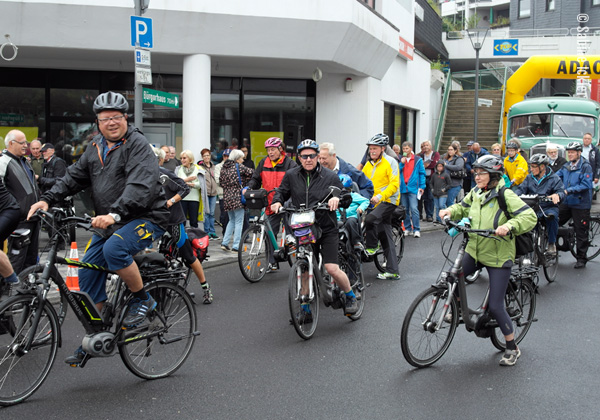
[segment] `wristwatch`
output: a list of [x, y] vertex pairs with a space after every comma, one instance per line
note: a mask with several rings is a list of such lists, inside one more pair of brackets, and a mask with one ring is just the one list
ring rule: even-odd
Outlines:
[[175, 198], [171, 198], [170, 200], [172, 204], [175, 204], [176, 203]]
[[114, 221], [117, 223], [121, 221], [121, 216], [119, 214], [115, 213], [109, 213], [110, 216], [113, 217]]

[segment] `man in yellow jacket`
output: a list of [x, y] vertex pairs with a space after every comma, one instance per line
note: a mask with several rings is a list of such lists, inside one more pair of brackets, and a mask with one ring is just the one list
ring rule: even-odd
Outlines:
[[512, 141], [507, 144], [507, 156], [504, 161], [504, 165], [506, 174], [510, 180], [510, 187], [513, 188], [517, 186], [523, 182], [528, 174], [528, 163], [518, 151], [519, 145]]
[[365, 217], [365, 231], [366, 253], [373, 256], [378, 250], [378, 239], [380, 239], [386, 256], [386, 272], [378, 274], [378, 279], [399, 280], [397, 259], [391, 223], [392, 215], [400, 199], [399, 168], [398, 161], [384, 152], [389, 143], [389, 137], [384, 134], [377, 134], [371, 138], [367, 144], [369, 158], [362, 170], [366, 177], [372, 181], [374, 188], [374, 194], [370, 201], [375, 208]]

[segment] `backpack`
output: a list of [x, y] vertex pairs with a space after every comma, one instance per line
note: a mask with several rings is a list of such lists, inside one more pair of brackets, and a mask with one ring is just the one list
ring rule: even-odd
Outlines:
[[[517, 257], [525, 255], [534, 251], [533, 236], [532, 230], [531, 231], [515, 236], [515, 240], [516, 254]], [[498, 203], [500, 208], [504, 213], [508, 219], [512, 218], [509, 213], [507, 207], [505, 197], [505, 192], [507, 188], [503, 186], [499, 190], [498, 199]]]

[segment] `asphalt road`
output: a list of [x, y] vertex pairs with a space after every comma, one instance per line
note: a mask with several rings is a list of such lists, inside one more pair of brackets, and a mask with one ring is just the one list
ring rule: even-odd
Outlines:
[[[213, 305], [197, 305], [201, 333], [192, 354], [182, 369], [169, 378], [153, 381], [140, 380], [125, 368], [118, 356], [106, 359], [92, 359], [84, 369], [67, 367], [62, 361], [81, 342], [82, 330], [73, 317], [68, 317], [63, 329], [63, 344], [54, 367], [41, 389], [22, 405], [0, 409], [1, 419], [43, 418], [48, 419], [148, 419], [153, 418], [204, 419], [414, 419], [427, 418], [454, 419], [580, 419], [597, 417], [598, 355], [600, 343], [595, 312], [599, 302], [598, 262], [591, 262], [585, 270], [573, 270], [574, 259], [563, 252], [558, 280], [550, 285], [541, 277], [535, 323], [520, 346], [523, 354], [517, 365], [510, 368], [497, 366], [500, 355], [488, 339], [480, 339], [460, 327], [447, 354], [431, 368], [413, 369], [403, 358], [400, 347], [400, 329], [407, 307], [417, 294], [436, 279], [442, 265], [440, 242], [444, 234], [439, 231], [424, 233], [421, 239], [407, 238], [405, 257], [401, 264], [402, 280], [395, 282], [376, 280], [374, 265], [365, 266], [369, 281], [363, 318], [353, 323], [331, 308], [322, 308], [317, 333], [308, 342], [299, 338], [290, 324], [287, 302], [287, 267], [255, 284], [245, 282], [235, 263], [206, 270], [215, 296]], [[482, 296], [486, 286], [484, 277], [468, 289], [472, 296]], [[200, 289], [196, 282], [190, 289], [200, 296]]]

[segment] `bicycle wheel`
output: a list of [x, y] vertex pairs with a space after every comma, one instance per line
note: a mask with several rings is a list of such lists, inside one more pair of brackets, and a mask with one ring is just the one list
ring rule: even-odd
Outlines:
[[587, 259], [590, 261], [596, 258], [600, 253], [600, 220], [594, 218], [590, 219], [589, 230], [589, 242], [588, 255]]
[[448, 312], [451, 316], [451, 320], [439, 322], [444, 309], [444, 304], [448, 293], [446, 289], [431, 287], [421, 293], [412, 303], [409, 307], [403, 322], [401, 334], [401, 346], [403, 355], [410, 365], [420, 368], [430, 366], [442, 357], [450, 346], [458, 324], [458, 311], [455, 299], [451, 300]]
[[354, 314], [349, 316], [350, 319], [354, 321], [361, 318], [364, 308], [366, 288], [364, 279], [360, 257], [354, 254], [349, 254], [347, 259], [344, 255], [339, 254], [339, 267], [347, 274], [353, 291], [357, 297], [358, 307], [358, 311]]
[[559, 253], [550, 253], [546, 251], [548, 248], [548, 238], [547, 233], [544, 229], [539, 236], [539, 240], [536, 252], [537, 251], [543, 254], [543, 258], [545, 262], [543, 266], [544, 275], [548, 283], [554, 282], [556, 278], [558, 270], [558, 265]]
[[478, 279], [481, 274], [482, 269], [478, 269], [480, 270], [477, 270], [468, 276], [465, 276], [465, 282], [468, 284], [472, 284]]
[[[60, 326], [55, 312], [49, 301], [40, 306], [38, 298], [32, 295], [17, 295], [0, 304], [0, 405], [6, 406], [20, 403], [33, 394], [42, 384], [48, 375], [55, 360], [60, 338]], [[37, 324], [35, 319], [41, 309], [41, 313]]]
[[[297, 260], [292, 267], [290, 271], [288, 283], [289, 287], [288, 299], [290, 312], [292, 322], [296, 331], [300, 337], [306, 340], [310, 339], [316, 330], [318, 322], [319, 308], [319, 291], [316, 277], [313, 276], [313, 288], [314, 294], [312, 299], [305, 295], [301, 295], [300, 279], [304, 275], [308, 276], [309, 265], [306, 260]], [[307, 314], [301, 306], [302, 302], [310, 305], [310, 313]]]
[[[51, 272], [49, 282], [51, 286], [48, 295], [48, 301], [52, 303], [59, 320], [59, 324], [62, 325], [66, 316], [68, 308], [68, 304], [66, 298], [57, 290], [59, 289], [55, 279], [62, 278], [56, 267]], [[37, 286], [43, 273], [44, 267], [40, 265], [36, 265], [27, 268], [18, 275], [20, 286], [29, 289], [35, 289]]]
[[245, 279], [252, 283], [260, 281], [266, 273], [268, 266], [268, 257], [266, 241], [267, 240], [263, 225], [252, 225], [243, 233], [238, 250], [238, 261], [239, 267]]
[[[531, 280], [527, 279], [512, 281], [507, 290], [505, 298], [505, 304], [507, 311], [513, 322], [514, 339], [517, 344], [521, 342], [527, 333], [533, 321], [536, 307], [536, 299], [535, 288]], [[492, 344], [499, 350], [505, 351], [505, 338], [500, 329], [496, 327], [491, 337]]]
[[157, 301], [157, 307], [142, 324], [135, 328], [127, 330], [118, 344], [120, 355], [124, 363], [131, 372], [144, 379], [156, 379], [169, 376], [182, 366], [190, 353], [196, 339], [196, 314], [190, 297], [182, 288], [168, 281], [157, 281], [147, 285], [146, 290]]
[[[399, 265], [403, 257], [404, 249], [404, 234], [401, 227], [393, 227], [392, 229], [394, 240], [395, 249], [397, 257], [397, 261], [398, 265]], [[386, 268], [387, 260], [384, 253], [377, 253], [375, 256], [374, 261], [376, 268], [382, 273], [386, 272]]]

